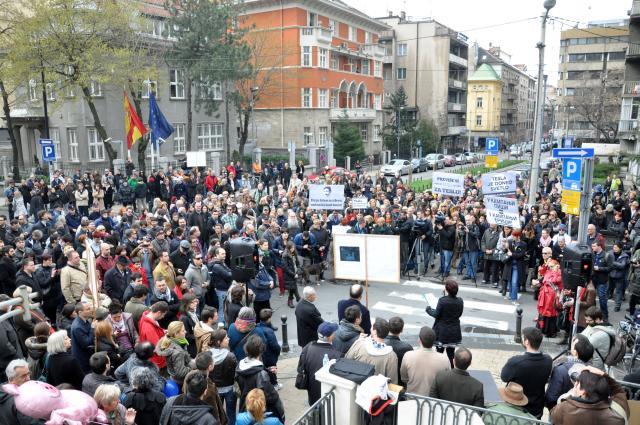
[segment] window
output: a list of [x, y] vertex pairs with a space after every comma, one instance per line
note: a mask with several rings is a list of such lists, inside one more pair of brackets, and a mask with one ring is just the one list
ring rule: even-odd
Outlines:
[[476, 118], [476, 125], [478, 126], [482, 126], [482, 115], [477, 115]]
[[381, 62], [379, 61], [374, 61], [374, 74], [372, 74], [376, 77], [381, 77]]
[[305, 108], [311, 108], [312, 106], [312, 89], [310, 88], [303, 88], [302, 91], [302, 107]]
[[600, 79], [601, 77], [601, 71], [597, 70], [593, 70], [595, 71], [589, 71], [588, 76], [589, 79]]
[[312, 27], [317, 25], [317, 14], [312, 12], [308, 12], [308, 26]]
[[151, 25], [151, 35], [158, 38], [162, 38], [164, 35], [164, 21], [162, 20], [156, 19], [152, 19]]
[[78, 152], [77, 129], [73, 128], [69, 128], [67, 131], [67, 137], [69, 153], [69, 160], [72, 162], [79, 162]]
[[305, 67], [311, 67], [312, 65], [311, 60], [311, 56], [312, 48], [309, 46], [303, 46], [302, 49], [302, 66]]
[[65, 86], [65, 90], [64, 91], [65, 97], [70, 98], [76, 97], [75, 96], [75, 88], [73, 85], [69, 84]]
[[352, 26], [348, 26], [348, 40], [352, 41], [356, 41], [357, 34], [357, 30], [356, 28]]
[[327, 68], [328, 60], [327, 61], [328, 55], [328, 50], [325, 48], [318, 48], [318, 66], [321, 68]]
[[56, 101], [57, 99], [56, 88], [55, 84], [51, 83], [47, 83], [46, 86], [47, 96], [47, 100], [50, 101]]
[[365, 32], [365, 44], [371, 44], [372, 42], [372, 34], [370, 32], [366, 31]]
[[332, 38], [333, 37], [337, 37], [338, 35], [338, 22], [335, 20], [329, 20], [329, 24], [331, 31]]
[[602, 61], [602, 53], [586, 53], [585, 56], [586, 61], [598, 61], [598, 62]]
[[397, 44], [396, 55], [399, 56], [406, 56], [407, 54], [407, 44], [405, 43], [399, 43]]
[[565, 57], [561, 54], [560, 56], [559, 54], [559, 62], [562, 63], [564, 58]]
[[581, 54], [583, 53], [579, 54], [569, 54], [569, 62], [584, 62], [585, 60], [585, 54]]
[[363, 142], [367, 142], [368, 138], [368, 123], [360, 123], [359, 126], [360, 128], [361, 138]]
[[381, 140], [381, 126], [376, 124], [375, 126], [374, 124], [374, 131], [373, 135], [374, 137], [373, 141], [376, 142], [380, 142]]
[[303, 142], [304, 146], [312, 145], [313, 141], [313, 134], [311, 131], [311, 127], [304, 127], [303, 130]]
[[338, 58], [334, 55], [331, 55], [330, 64], [331, 69], [337, 70], [339, 66], [339, 62]]
[[204, 150], [221, 150], [223, 147], [223, 127], [222, 123], [205, 123], [197, 125], [197, 149], [201, 151]]
[[318, 130], [318, 136], [319, 134], [318, 143], [321, 148], [322, 147], [326, 146], [326, 142], [328, 141], [328, 127], [319, 127]]
[[184, 99], [185, 95], [184, 86], [184, 71], [177, 69], [169, 69], [170, 77], [170, 98], [175, 99]]
[[363, 61], [362, 59], [362, 74], [367, 75], [371, 74], [370, 73], [370, 62], [368, 59], [364, 59]]
[[377, 110], [381, 110], [382, 108], [382, 96], [379, 94], [375, 94], [374, 97], [374, 109]]
[[204, 99], [221, 100], [222, 98], [222, 88], [220, 82], [209, 83], [209, 82], [202, 79], [201, 80], [198, 87], [198, 95], [200, 99]]
[[141, 97], [144, 99], [149, 99], [150, 96], [152, 92], [155, 92], [157, 97], [157, 81], [156, 81], [147, 80], [143, 82], [142, 95]]
[[570, 80], [574, 80], [583, 79], [584, 77], [584, 72], [582, 71], [567, 71], [567, 79]]
[[32, 101], [36, 101], [38, 100], [37, 83], [35, 79], [31, 79], [29, 82], [29, 100]]
[[212, 97], [212, 99], [217, 100], [222, 100], [222, 83], [220, 82], [215, 82], [211, 85], [210, 89]]
[[104, 148], [103, 141], [99, 139], [99, 137], [96, 128], [90, 127], [87, 131], [88, 142], [89, 154], [89, 161], [104, 161]]
[[574, 96], [576, 93], [576, 89], [574, 88], [566, 88], [565, 91], [567, 96]]
[[58, 160], [61, 158], [61, 149], [60, 136], [60, 132], [59, 128], [50, 128], [49, 133], [49, 138], [53, 141], [55, 152], [55, 159]]
[[185, 133], [185, 124], [181, 123], [175, 123], [174, 125], [173, 142], [174, 154], [182, 154], [186, 152]]
[[328, 90], [326, 89], [318, 89], [318, 107], [321, 108], [328, 108], [327, 97]]
[[483, 108], [483, 98], [481, 97], [477, 97], [476, 102], [476, 107], [479, 108]]
[[405, 80], [406, 78], [406, 68], [397, 68], [397, 79], [400, 80]]
[[93, 97], [98, 97], [102, 96], [102, 92], [101, 83], [97, 81], [91, 79], [90, 84], [90, 95]]
[[608, 55], [609, 55], [608, 59], [611, 61], [621, 60], [625, 60], [625, 52], [623, 51], [619, 52], [609, 52]]
[[339, 90], [335, 89], [331, 91], [330, 107], [333, 108], [337, 108], [338, 106], [338, 100]]

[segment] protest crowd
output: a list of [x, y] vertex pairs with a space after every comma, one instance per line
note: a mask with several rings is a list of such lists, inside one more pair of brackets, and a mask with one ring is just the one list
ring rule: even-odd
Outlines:
[[[221, 170], [169, 168], [146, 176], [128, 163], [125, 171], [66, 175], [56, 170], [50, 183], [32, 178], [9, 183], [4, 193], [10, 212], [0, 218], [0, 301], [10, 300], [24, 284], [40, 304], [26, 321], [21, 314], [0, 324], [0, 424], [44, 423], [50, 417], [59, 423], [93, 414], [95, 423], [149, 425], [280, 424], [291, 420], [279, 395], [278, 361], [281, 349], [272, 320], [271, 297], [286, 297], [288, 307], [295, 310], [299, 358], [296, 383], [311, 405], [323, 396], [314, 374], [332, 358], [363, 362], [411, 393], [538, 420], [546, 413], [553, 424], [626, 424], [630, 416], [626, 392], [605, 372], [610, 351], [614, 349], [608, 302], [613, 297], [615, 310], [628, 309], [633, 316], [640, 301], [640, 211], [636, 188], [624, 188], [620, 179], [613, 175], [593, 200], [588, 236], [593, 255], [593, 272], [578, 302], [571, 288], [563, 288], [561, 261], [579, 226], [562, 212], [558, 169], [553, 167], [540, 178], [539, 192], [527, 200], [524, 181], [518, 181], [511, 198], [518, 211], [513, 225], [497, 224], [483, 192], [482, 175], [461, 175], [462, 188], [446, 196], [432, 189], [416, 194], [401, 176], [371, 175], [327, 168], [315, 175], [306, 174], [302, 162], [293, 168], [283, 162], [256, 164], [246, 171], [233, 162]], [[315, 304], [331, 262], [332, 228], [346, 225], [350, 234], [399, 235], [401, 272], [440, 278], [444, 295], [424, 312], [436, 322], [420, 329], [418, 348], [402, 338], [404, 323], [402, 317], [372, 318], [362, 300], [364, 287], [355, 282], [337, 305], [339, 324], [325, 321]], [[465, 306], [456, 280], [496, 289], [510, 302], [518, 304], [523, 296], [536, 298], [539, 316], [535, 324], [522, 329], [524, 353], [511, 358], [502, 368], [500, 394], [504, 403], [485, 405], [482, 383], [468, 374], [474, 355], [463, 345], [460, 321]], [[257, 246], [257, 274], [247, 282], [234, 281], [229, 246], [237, 238], [251, 238]], [[314, 183], [344, 191], [344, 206], [339, 209], [311, 209], [308, 195]], [[557, 337], [567, 346], [567, 355], [555, 360], [541, 351], [544, 339]], [[59, 391], [67, 395], [52, 404], [39, 395]], [[640, 383], [640, 370], [636, 369], [624, 381]], [[353, 199], [367, 198], [365, 208], [352, 209]], [[615, 243], [607, 247], [604, 235], [614, 235]], [[575, 303], [580, 302], [580, 317], [573, 318]], [[309, 275], [315, 275], [318, 285], [310, 284]], [[574, 319], [579, 333], [570, 332]]]

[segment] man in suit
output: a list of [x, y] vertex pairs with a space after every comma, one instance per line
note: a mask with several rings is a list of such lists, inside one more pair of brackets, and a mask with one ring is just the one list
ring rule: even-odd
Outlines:
[[317, 340], [317, 333], [318, 327], [324, 322], [317, 307], [313, 304], [318, 297], [314, 288], [306, 285], [303, 290], [303, 298], [297, 305], [295, 309], [295, 313], [297, 325], [298, 346], [304, 347], [310, 342]]
[[365, 288], [359, 284], [353, 284], [350, 289], [350, 298], [338, 301], [338, 320], [341, 321], [345, 316], [345, 309], [353, 305], [357, 305], [361, 311], [361, 321], [360, 326], [366, 334], [370, 334], [371, 330], [370, 311], [360, 302]]
[[77, 316], [74, 320], [71, 327], [71, 332], [72, 354], [78, 361], [85, 374], [90, 372], [89, 358], [94, 352], [94, 332], [91, 320], [92, 312], [92, 307], [90, 303], [81, 302], [76, 305], [76, 310]]
[[436, 376], [430, 391], [429, 396], [435, 398], [457, 403], [480, 407], [484, 408], [483, 383], [472, 377], [466, 371], [471, 364], [472, 358], [471, 352], [466, 347], [459, 347], [455, 352], [453, 361], [454, 367], [452, 370], [440, 371]]

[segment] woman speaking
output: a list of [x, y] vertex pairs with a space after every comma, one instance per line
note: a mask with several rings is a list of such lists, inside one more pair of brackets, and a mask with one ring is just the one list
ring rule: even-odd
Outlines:
[[435, 311], [431, 306], [427, 306], [426, 313], [435, 318], [433, 329], [436, 335], [436, 341], [438, 344], [437, 351], [442, 352], [445, 350], [453, 368], [453, 360], [456, 344], [460, 344], [462, 339], [460, 323], [460, 318], [463, 312], [464, 305], [462, 299], [457, 297], [458, 289], [458, 284], [454, 281], [450, 279], [445, 281], [444, 295], [439, 299]]

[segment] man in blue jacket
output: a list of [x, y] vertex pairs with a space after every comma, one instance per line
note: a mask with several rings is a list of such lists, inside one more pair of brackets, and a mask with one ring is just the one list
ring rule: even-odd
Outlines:
[[279, 389], [283, 386], [277, 382], [277, 361], [281, 351], [281, 347], [278, 343], [275, 331], [278, 329], [273, 327], [271, 322], [272, 320], [273, 310], [269, 309], [262, 309], [259, 316], [260, 322], [257, 326], [259, 328], [263, 331], [266, 339], [266, 349], [262, 356], [263, 363], [268, 372], [271, 379], [271, 383]]
[[350, 298], [338, 301], [338, 320], [340, 321], [345, 318], [345, 310], [349, 307], [354, 305], [359, 307], [361, 312], [361, 321], [360, 326], [366, 334], [370, 334], [371, 328], [370, 312], [361, 302], [362, 296], [364, 292], [364, 287], [359, 284], [353, 284], [350, 289]]
[[80, 302], [76, 306], [77, 317], [73, 321], [71, 328], [72, 354], [79, 362], [83, 371], [86, 373], [90, 372], [89, 358], [94, 352], [93, 348], [95, 343], [93, 324], [90, 320], [92, 313], [92, 308], [90, 303]]

